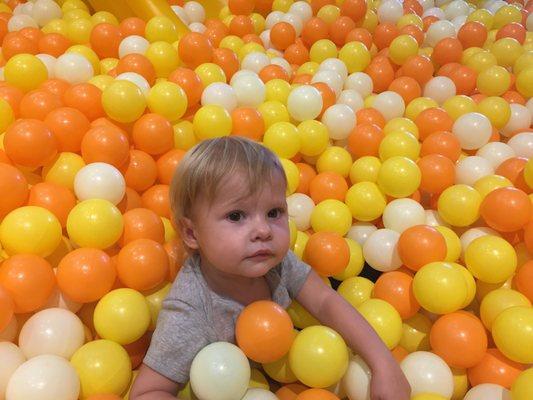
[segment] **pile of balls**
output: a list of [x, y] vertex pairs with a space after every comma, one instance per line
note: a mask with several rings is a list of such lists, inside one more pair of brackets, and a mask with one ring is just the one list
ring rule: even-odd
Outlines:
[[[125, 400], [148, 347], [161, 305], [186, 255], [171, 221], [169, 186], [174, 171], [188, 149], [200, 141], [214, 136], [241, 135], [260, 142], [280, 156], [287, 178], [292, 250], [328, 282], [340, 281], [337, 291], [369, 321], [399, 362], [410, 383], [414, 400], [531, 400], [533, 396], [533, 128], [533, 0], [308, 0], [230, 0], [213, 15], [207, 15], [215, 2], [169, 1], [173, 15], [123, 18], [88, 6], [107, 4], [117, 10], [127, 2], [154, 7], [155, 1], [7, 0], [0, 5], [0, 400]], [[286, 311], [269, 301], [248, 306], [236, 324], [236, 345], [216, 342], [202, 350], [193, 361], [190, 384], [179, 396], [184, 399], [221, 400], [367, 400], [372, 373], [362, 358], [350, 352], [340, 334], [316, 321], [297, 301]], [[365, 263], [382, 274], [375, 283], [359, 275]], [[250, 368], [249, 359], [262, 364], [263, 369]], [[266, 376], [282, 385], [278, 391]]]

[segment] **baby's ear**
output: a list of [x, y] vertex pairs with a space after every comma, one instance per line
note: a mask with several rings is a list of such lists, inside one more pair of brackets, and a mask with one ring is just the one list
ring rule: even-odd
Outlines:
[[194, 225], [192, 221], [188, 218], [181, 218], [179, 224], [181, 236], [183, 241], [185, 245], [189, 247], [190, 249], [195, 250], [199, 248], [195, 233]]

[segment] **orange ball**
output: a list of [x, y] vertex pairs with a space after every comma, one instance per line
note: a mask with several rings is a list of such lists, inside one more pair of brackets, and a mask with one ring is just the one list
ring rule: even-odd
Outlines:
[[397, 271], [391, 271], [381, 275], [375, 283], [373, 291], [373, 297], [386, 301], [393, 306], [404, 320], [412, 317], [420, 310], [420, 305], [414, 296], [413, 287], [413, 277], [408, 273]]
[[203, 90], [203, 86], [201, 81], [199, 77], [193, 70], [186, 68], [178, 68], [169, 75], [168, 80], [179, 85], [185, 92], [187, 96], [189, 108], [198, 104], [201, 98]]
[[143, 19], [136, 17], [128, 17], [120, 22], [119, 27], [120, 32], [123, 38], [132, 35], [144, 36], [146, 23]]
[[417, 16], [422, 16], [423, 14], [423, 8], [421, 4], [416, 0], [405, 0], [403, 3], [404, 14], [406, 14], [413, 13], [419, 15]]
[[278, 22], [271, 28], [270, 33], [270, 40], [274, 47], [280, 50], [285, 50], [289, 45], [293, 44], [296, 38], [296, 32], [293, 26], [286, 22]]
[[455, 38], [444, 38], [437, 43], [434, 48], [431, 56], [433, 61], [439, 65], [442, 65], [453, 62], [460, 62], [463, 50], [463, 46], [459, 40]]
[[287, 81], [290, 79], [286, 71], [280, 66], [275, 64], [271, 64], [262, 68], [259, 74], [260, 79], [265, 83], [273, 79], [281, 79]]
[[227, 4], [232, 14], [237, 15], [249, 15], [253, 12], [255, 5], [253, 0], [228, 0]]
[[419, 225], [408, 228], [401, 234], [398, 243], [398, 250], [400, 258], [406, 267], [416, 272], [425, 265], [432, 262], [441, 261], [445, 259], [447, 252], [447, 248], [445, 239], [439, 231], [432, 227], [427, 225]]
[[456, 91], [457, 95], [471, 95], [474, 91], [476, 87], [477, 74], [476, 71], [466, 66], [461, 66], [450, 73], [450, 78], [454, 83], [456, 87]]
[[339, 174], [332, 172], [322, 172], [315, 176], [311, 181], [309, 185], [309, 193], [315, 204], [317, 204], [326, 199], [335, 199], [344, 202], [346, 193], [348, 190], [348, 185], [345, 178]]
[[367, 9], [367, 2], [364, 0], [345, 0], [341, 6], [341, 15], [351, 18], [354, 23], [359, 21], [363, 19], [366, 13]]
[[327, 84], [323, 82], [317, 82], [310, 85], [314, 87], [320, 92], [322, 98], [323, 106], [319, 115], [320, 118], [322, 115], [328, 108], [336, 103], [336, 97], [335, 93], [331, 87]]
[[232, 120], [232, 135], [243, 136], [256, 141], [262, 140], [265, 130], [265, 124], [261, 113], [254, 108], [240, 107], [233, 110], [231, 114]]
[[512, 22], [501, 27], [498, 31], [496, 35], [496, 40], [507, 37], [516, 39], [520, 44], [524, 44], [526, 37], [526, 30], [522, 24], [516, 22]]
[[418, 26], [414, 25], [406, 25], [400, 29], [400, 34], [405, 34], [410, 35], [415, 38], [419, 46], [422, 46], [424, 42], [425, 36], [423, 31]]
[[420, 189], [428, 193], [435, 194], [441, 193], [447, 188], [455, 184], [455, 164], [450, 159], [438, 154], [430, 154], [418, 159], [417, 164], [421, 172], [421, 178]]
[[157, 214], [150, 210], [145, 208], [136, 208], [126, 212], [123, 216], [124, 226], [124, 230], [120, 241], [120, 245], [123, 246], [137, 239], [150, 239], [163, 245], [165, 232], [163, 223], [161, 219]]
[[[240, 66], [239, 60], [235, 52], [232, 50], [224, 48], [219, 48], [214, 50], [213, 55], [213, 62], [221, 67], [228, 82], [234, 74], [239, 70]], [[201, 86], [201, 90], [203, 90], [203, 86]]]
[[395, 72], [393, 67], [389, 60], [384, 58], [375, 58], [367, 67], [364, 72], [368, 74], [371, 78], [373, 82], [374, 92], [380, 93], [386, 90], [395, 78]]
[[55, 57], [58, 57], [64, 53], [72, 44], [70, 40], [65, 36], [61, 34], [57, 33], [47, 33], [40, 38], [38, 42], [38, 46], [39, 52], [51, 55]]
[[75, 108], [82, 112], [90, 121], [92, 121], [98, 118], [105, 116], [105, 112], [103, 108], [101, 100], [102, 92], [100, 89], [93, 85], [88, 83], [82, 83], [80, 84], [74, 85], [67, 89], [63, 97], [64, 105], [70, 107]]
[[160, 115], [152, 113], [148, 113], [139, 118], [133, 125], [132, 137], [135, 148], [146, 152], [151, 155], [157, 155], [165, 153], [174, 147], [173, 128], [171, 124], [167, 119]]
[[123, 37], [122, 36], [119, 27], [108, 23], [99, 23], [98, 25], [94, 26], [90, 34], [90, 44], [92, 49], [93, 49], [100, 59], [109, 58], [118, 58], [118, 52], [119, 46]]
[[36, 89], [25, 94], [20, 103], [21, 118], [29, 118], [41, 120], [44, 120], [47, 115], [52, 111], [62, 106], [61, 100], [55, 95], [47, 91], [40, 89]]
[[348, 150], [357, 158], [365, 156], [378, 156], [380, 144], [384, 137], [382, 129], [377, 125], [369, 123], [363, 123], [359, 122], [359, 113], [357, 116], [358, 123], [357, 125], [350, 134], [348, 138]]
[[237, 15], [232, 18], [229, 26], [230, 34], [238, 36], [242, 38], [243, 37], [248, 34], [255, 33], [254, 25], [252, 20], [249, 16], [243, 15]]
[[339, 397], [329, 391], [323, 389], [319, 389], [313, 388], [315, 389], [309, 389], [302, 392], [297, 396], [295, 400], [339, 400]]
[[453, 162], [457, 161], [461, 153], [460, 143], [457, 137], [451, 133], [446, 131], [438, 131], [440, 132], [435, 132], [426, 137], [422, 144], [420, 155], [423, 157], [432, 154], [438, 154], [448, 158]]
[[74, 108], [68, 107], [60, 107], [50, 112], [43, 121], [52, 132], [57, 142], [58, 151], [63, 152], [79, 152], [81, 148], [81, 143], [90, 126], [89, 120], [87, 118], [82, 112]]
[[363, 28], [358, 28], [356, 27], [349, 32], [345, 38], [345, 43], [348, 43], [353, 41], [357, 41], [361, 42], [370, 50], [371, 47], [373, 42], [373, 38], [372, 35], [367, 29]]
[[356, 28], [356, 24], [350, 17], [346, 16], [341, 16], [334, 21], [334, 22], [330, 24], [329, 29], [329, 36], [332, 41], [338, 46], [342, 46], [347, 42], [346, 37], [347, 39], [348, 34]]
[[56, 278], [51, 265], [48, 261], [41, 257], [35, 255], [25, 254], [18, 254], [10, 257], [3, 262], [0, 271], [0, 287], [3, 287], [11, 297], [14, 303], [14, 313], [28, 313], [39, 309], [44, 306], [55, 288], [56, 282]]
[[37, 54], [39, 50], [38, 49], [38, 45], [37, 43], [22, 35], [17, 32], [8, 32], [4, 37], [2, 44], [2, 52], [3, 56], [6, 61], [12, 57], [18, 54], [28, 53], [29, 54]]
[[110, 164], [118, 168], [123, 166], [128, 162], [130, 145], [127, 135], [117, 127], [105, 126], [97, 126], [89, 130], [82, 139], [81, 148], [81, 154], [84, 160], [87, 164], [95, 162], [102, 162]]
[[397, 346], [391, 351], [393, 356], [398, 363], [402, 363], [400, 362], [409, 355], [408, 351], [404, 349], [404, 348], [400, 346]]
[[37, 28], [33, 27], [24, 27], [18, 31], [19, 34], [29, 39], [30, 40], [34, 43], [38, 43], [39, 41], [42, 37], [44, 35], [42, 31]]
[[472, 386], [476, 386], [480, 384], [487, 383], [498, 384], [510, 390], [512, 384], [521, 372], [525, 369], [524, 365], [506, 358], [497, 348], [489, 348], [480, 361], [480, 362], [467, 370], [468, 380]]
[[483, 358], [487, 349], [488, 341], [485, 329], [480, 319], [474, 315], [464, 311], [460, 311], [441, 316], [433, 325], [430, 332], [430, 340], [432, 351], [439, 356], [449, 365], [456, 368], [471, 368], [480, 362]]
[[2, 220], [8, 213], [21, 206], [25, 205], [29, 194], [28, 183], [25, 177], [20, 170], [6, 163], [0, 162], [0, 193], [3, 193], [0, 197], [0, 220]]
[[114, 284], [116, 277], [116, 271], [110, 256], [103, 251], [98, 249], [88, 248], [80, 248], [72, 251], [65, 256], [60, 262], [57, 269], [57, 280], [60, 290], [72, 300], [83, 303], [90, 303], [98, 300], [111, 290]]
[[531, 190], [525, 181], [523, 171], [528, 160], [528, 159], [520, 157], [513, 157], [503, 162], [497, 167], [496, 172], [497, 175], [500, 175], [505, 177], [511, 181], [515, 187], [529, 194]]
[[24, 95], [23, 91], [17, 88], [6, 83], [2, 82], [0, 86], [0, 98], [8, 102], [12, 109], [16, 118], [18, 118], [20, 114], [19, 109], [19, 105]]
[[63, 80], [59, 79], [49, 79], [40, 84], [39, 88], [57, 96], [64, 101], [63, 99], [66, 92], [70, 87], [69, 83]]
[[522, 228], [531, 220], [531, 201], [526, 193], [514, 187], [503, 187], [494, 190], [487, 195], [483, 200], [480, 210], [480, 214], [488, 225], [494, 229], [503, 232], [512, 232]]
[[159, 157], [156, 163], [158, 171], [158, 179], [159, 183], [166, 184], [170, 184], [175, 171], [185, 154], [185, 151], [178, 149], [172, 149], [167, 152]]
[[308, 61], [309, 61], [309, 52], [307, 48], [302, 44], [294, 43], [287, 48], [284, 53], [284, 57], [290, 64], [297, 65], [301, 65]]
[[168, 276], [169, 262], [168, 256], [163, 246], [159, 243], [153, 240], [147, 239], [138, 239], [130, 242], [123, 247], [118, 254], [117, 263], [117, 273], [121, 282], [128, 287], [140, 291], [147, 291], [153, 289], [165, 281], [166, 277]]
[[381, 50], [389, 47], [391, 43], [396, 37], [400, 35], [400, 31], [398, 27], [394, 23], [388, 22], [378, 24], [373, 34], [375, 46], [379, 49], [377, 50]]
[[190, 68], [194, 68], [203, 63], [208, 63], [212, 61], [213, 55], [213, 48], [211, 43], [205, 35], [195, 32], [189, 32], [180, 39], [178, 47], [179, 58]]
[[25, 167], [36, 168], [44, 165], [48, 163], [54, 158], [57, 153], [57, 143], [53, 134], [43, 122], [35, 119], [19, 119], [7, 128], [4, 138], [4, 148], [7, 156], [15, 163]]
[[169, 196], [169, 185], [154, 185], [148, 189], [142, 194], [141, 199], [143, 207], [148, 208], [155, 212], [162, 217], [171, 218], [171, 212]]
[[410, 77], [398, 77], [391, 82], [388, 89], [397, 93], [403, 98], [405, 104], [409, 104], [413, 100], [416, 98], [421, 97], [422, 93], [422, 90], [418, 82], [414, 79]]
[[458, 32], [457, 36], [462, 45], [466, 49], [472, 47], [482, 47], [485, 42], [487, 38], [488, 34], [487, 28], [481, 23], [476, 21], [470, 21], [462, 25]]
[[298, 383], [293, 383], [284, 386], [277, 390], [275, 394], [279, 399], [280, 400], [295, 400], [298, 394], [299, 394], [308, 389], [308, 387]]
[[314, 178], [317, 174], [313, 167], [306, 163], [295, 163], [299, 170], [299, 184], [297, 188], [296, 187], [296, 192], [305, 194], [309, 194], [310, 183]]
[[57, 218], [63, 228], [66, 226], [68, 215], [77, 202], [76, 198], [73, 192], [66, 187], [50, 182], [41, 182], [31, 187], [28, 200], [28, 205], [38, 206], [50, 210]]
[[304, 251], [303, 259], [307, 263], [318, 273], [323, 276], [332, 276], [340, 274], [347, 267], [350, 257], [350, 252], [348, 244], [339, 233], [322, 231], [312, 234], [308, 241]]
[[422, 87], [432, 78], [434, 73], [434, 69], [433, 65], [429, 59], [423, 56], [417, 55], [408, 58], [402, 66], [402, 72], [404, 76], [408, 76], [416, 80]]
[[[153, 332], [148, 330], [140, 339], [129, 344], [123, 346], [127, 352], [130, 358], [132, 370], [133, 370], [140, 366], [147, 352], [150, 345]], [[115, 400], [115, 397], [113, 397], [100, 399], [103, 400]], [[119, 400], [122, 400], [123, 398], [117, 396]], [[115, 396], [114, 394], [110, 396]]]
[[518, 290], [523, 294], [531, 301], [533, 302], [533, 261], [529, 260], [523, 265], [519, 268], [514, 278], [514, 281]]
[[141, 54], [133, 53], [127, 55], [120, 59], [116, 67], [116, 74], [118, 75], [127, 72], [133, 72], [138, 74], [144, 77], [151, 86], [155, 83], [156, 78], [156, 74], [155, 69], [153, 65], [147, 57]]
[[0, 332], [4, 330], [6, 326], [10, 323], [14, 313], [14, 304], [10, 294], [0, 285]]
[[236, 342], [246, 356], [254, 361], [261, 363], [270, 363], [278, 360], [287, 354], [291, 347], [295, 337], [294, 327], [290, 317], [283, 307], [271, 301], [256, 301], [243, 309], [236, 322], [235, 331]]
[[[96, 395], [93, 395], [87, 398], [87, 400], [122, 400], [123, 398], [117, 395], [113, 394], [100, 394]], [[126, 345], [125, 348], [129, 346], [130, 345]]]
[[372, 124], [376, 125], [380, 128], [383, 129], [385, 125], [386, 121], [384, 117], [377, 109], [373, 108], [364, 108], [359, 110], [358, 110], [356, 114], [357, 124]]
[[329, 28], [326, 22], [321, 19], [317, 17], [313, 17], [304, 25], [302, 30], [301, 37], [303, 42], [307, 47], [311, 47], [316, 41], [323, 39], [327, 39], [329, 36]]
[[419, 136], [422, 141], [427, 138], [431, 134], [440, 131], [451, 131], [454, 121], [443, 108], [430, 108], [423, 111], [418, 115], [414, 121], [417, 126], [419, 130]]

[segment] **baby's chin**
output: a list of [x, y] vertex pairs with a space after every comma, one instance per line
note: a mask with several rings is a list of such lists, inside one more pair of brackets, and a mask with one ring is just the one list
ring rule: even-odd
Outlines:
[[245, 263], [239, 268], [238, 275], [249, 278], [258, 278], [263, 276], [267, 274], [271, 269], [275, 267], [278, 263], [273, 259], [265, 261], [256, 263]]

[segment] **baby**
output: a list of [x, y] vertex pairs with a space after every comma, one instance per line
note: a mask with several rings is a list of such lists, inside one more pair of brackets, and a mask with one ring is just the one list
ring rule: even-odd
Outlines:
[[342, 336], [352, 350], [363, 358], [372, 370], [371, 400], [409, 400], [410, 386], [393, 356], [364, 318], [345, 300], [323, 282], [322, 278], [290, 251], [285, 173], [276, 155], [258, 143], [239, 137], [224, 137], [201, 142], [188, 152], [179, 165], [172, 182], [170, 194], [173, 214], [184, 244], [190, 255], [184, 264], [163, 304], [149, 350], [130, 394], [130, 400], [154, 400], [175, 399], [176, 393], [189, 381], [189, 371], [195, 355], [208, 344], [223, 341], [235, 343], [235, 322], [243, 308], [253, 302], [261, 300], [272, 300], [286, 309], [294, 298], [323, 324], [332, 328]]

